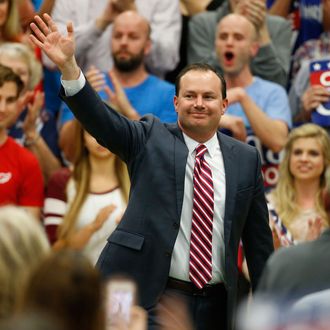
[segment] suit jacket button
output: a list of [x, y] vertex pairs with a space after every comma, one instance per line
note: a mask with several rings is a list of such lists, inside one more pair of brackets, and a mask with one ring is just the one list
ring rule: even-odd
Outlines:
[[178, 229], [179, 228], [179, 224], [176, 222], [174, 222], [173, 225], [174, 229]]
[[165, 254], [166, 257], [170, 257], [171, 255], [172, 254], [168, 251], [166, 251]]

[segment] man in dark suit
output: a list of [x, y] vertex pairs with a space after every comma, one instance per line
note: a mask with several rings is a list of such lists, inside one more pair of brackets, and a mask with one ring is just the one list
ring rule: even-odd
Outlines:
[[178, 119], [178, 124], [163, 124], [154, 116], [147, 116], [138, 121], [130, 121], [104, 104], [86, 81], [75, 61], [74, 54], [74, 37], [72, 24], [67, 24], [68, 36], [61, 36], [50, 16], [45, 15], [46, 25], [40, 17], [36, 17], [36, 24], [30, 24], [34, 34], [30, 39], [44, 51], [58, 66], [62, 73], [62, 96], [80, 122], [99, 142], [121, 157], [127, 164], [131, 180], [130, 200], [126, 211], [118, 227], [109, 238], [98, 262], [98, 266], [105, 277], [120, 272], [127, 273], [134, 277], [139, 287], [141, 304], [149, 311], [149, 329], [158, 329], [156, 314], [161, 296], [175, 294], [185, 298], [197, 329], [231, 329], [231, 320], [236, 303], [238, 275], [237, 258], [239, 243], [242, 237], [253, 289], [255, 287], [265, 263], [273, 248], [271, 234], [268, 224], [268, 214], [264, 195], [259, 154], [256, 149], [218, 133], [219, 121], [227, 106], [225, 80], [208, 65], [196, 64], [186, 68], [178, 76], [174, 101]]

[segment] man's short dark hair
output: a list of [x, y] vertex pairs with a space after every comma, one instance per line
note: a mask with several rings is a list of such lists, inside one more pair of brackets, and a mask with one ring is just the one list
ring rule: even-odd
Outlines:
[[0, 64], [0, 87], [2, 87], [5, 83], [10, 82], [14, 82], [17, 87], [17, 97], [19, 96], [22, 91], [24, 87], [24, 85], [22, 81], [18, 75], [10, 68], [6, 66]]
[[223, 75], [219, 72], [212, 66], [208, 64], [204, 63], [194, 63], [188, 65], [181, 70], [177, 76], [175, 82], [175, 95], [177, 96], [179, 95], [180, 87], [180, 83], [181, 79], [187, 72], [192, 71], [205, 71], [203, 72], [211, 71], [215, 73], [217, 75], [221, 82], [221, 91], [222, 97], [224, 100], [227, 96], [226, 95], [226, 82]]

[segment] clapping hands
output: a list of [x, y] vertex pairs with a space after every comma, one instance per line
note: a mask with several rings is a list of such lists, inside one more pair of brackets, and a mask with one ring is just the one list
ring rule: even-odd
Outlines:
[[113, 71], [109, 71], [108, 74], [109, 77], [112, 82], [114, 90], [111, 90], [106, 81], [104, 74], [99, 70], [93, 66], [86, 72], [86, 77], [88, 81], [94, 89], [98, 92], [104, 90], [107, 95], [107, 102], [116, 110], [128, 118], [133, 119], [140, 119], [138, 114], [129, 101], [123, 88], [119, 80]]

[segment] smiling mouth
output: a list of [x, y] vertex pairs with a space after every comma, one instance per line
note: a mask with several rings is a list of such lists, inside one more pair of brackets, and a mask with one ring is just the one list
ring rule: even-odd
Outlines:
[[298, 170], [304, 172], [308, 171], [312, 168], [308, 167], [298, 167]]
[[206, 116], [206, 113], [204, 112], [195, 112], [191, 113], [192, 116], [203, 117], [201, 116]]

